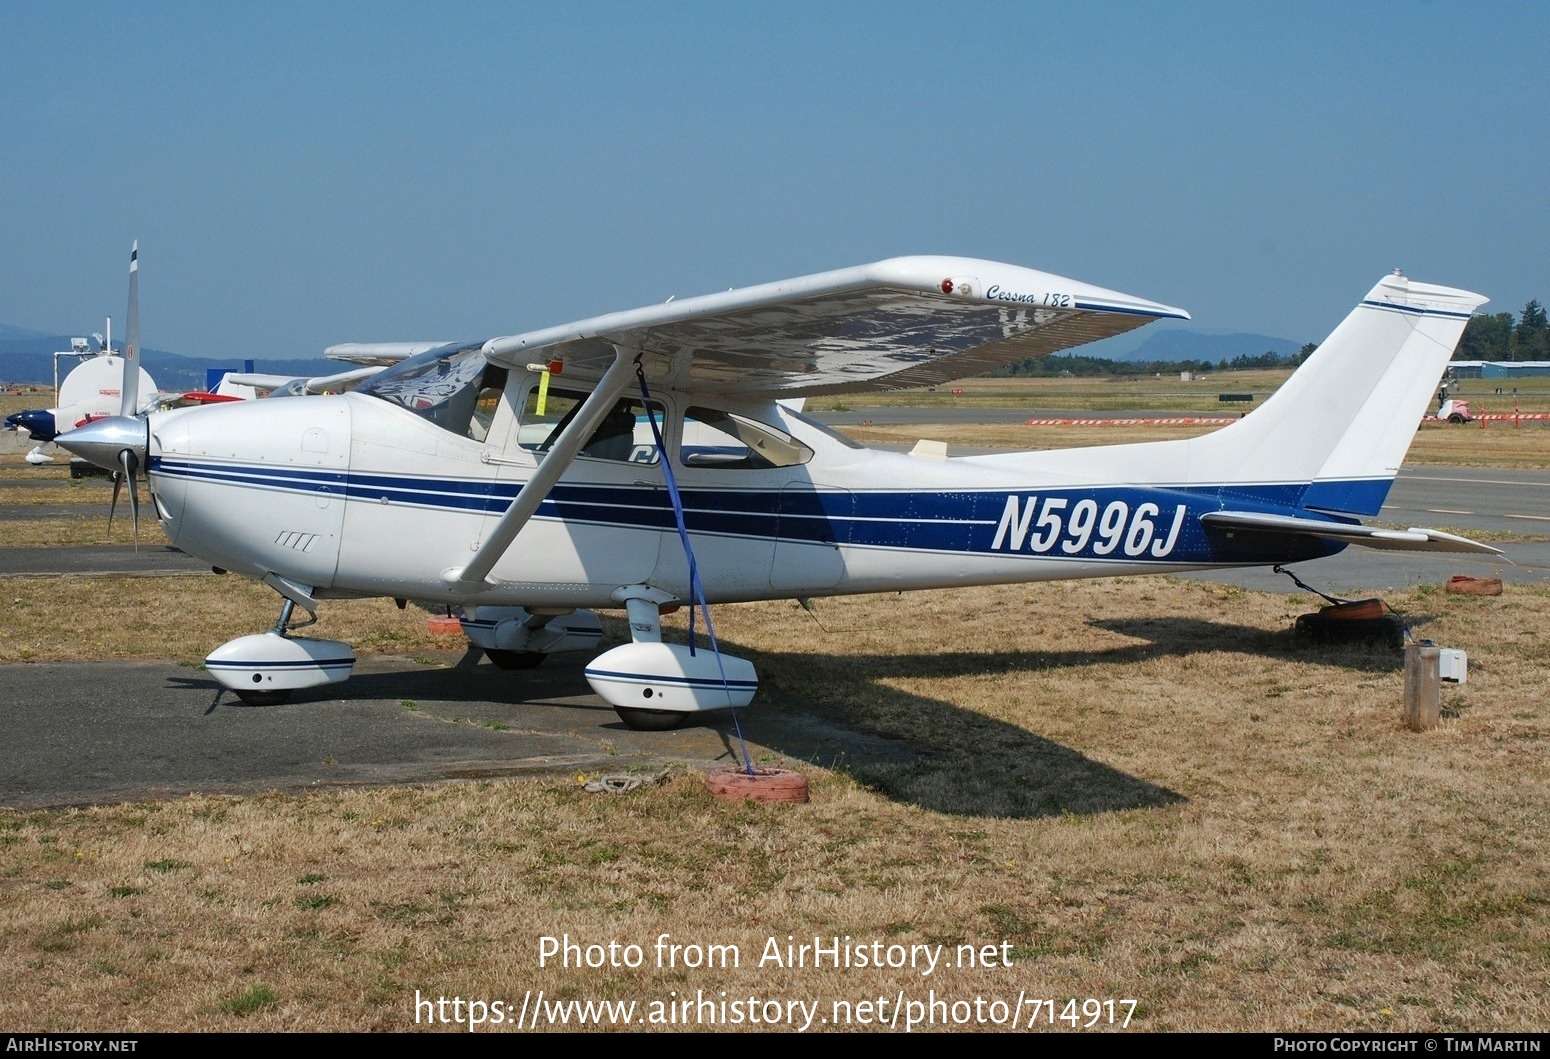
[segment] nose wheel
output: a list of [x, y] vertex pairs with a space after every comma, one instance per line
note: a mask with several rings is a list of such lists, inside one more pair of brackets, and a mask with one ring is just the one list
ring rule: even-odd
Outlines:
[[[277, 624], [267, 632], [241, 637], [219, 647], [205, 659], [206, 670], [245, 704], [251, 706], [272, 706], [288, 701], [294, 690], [349, 679], [356, 658], [348, 644], [335, 641], [289, 636], [295, 604], [288, 597], [283, 604]], [[316, 620], [314, 613], [297, 626], [304, 626]]]
[[632, 707], [614, 706], [615, 712], [623, 723], [632, 730], [655, 732], [676, 730], [684, 725], [692, 714], [687, 712], [648, 709]]
[[235, 692], [237, 698], [247, 706], [258, 707], [280, 705], [291, 699], [291, 692], [288, 688], [284, 690], [256, 691], [240, 690]]

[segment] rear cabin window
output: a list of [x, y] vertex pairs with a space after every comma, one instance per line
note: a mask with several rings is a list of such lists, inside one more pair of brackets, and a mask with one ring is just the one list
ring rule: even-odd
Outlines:
[[779, 468], [805, 464], [813, 457], [813, 451], [784, 430], [734, 413], [695, 406], [686, 412], [680, 446], [680, 462], [686, 467], [735, 470]]

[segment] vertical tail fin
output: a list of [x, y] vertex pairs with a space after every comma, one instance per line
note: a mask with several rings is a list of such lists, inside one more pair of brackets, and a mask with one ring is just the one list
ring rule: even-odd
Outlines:
[[1300, 502], [1305, 507], [1352, 514], [1376, 515], [1472, 312], [1488, 299], [1471, 292], [1415, 282], [1397, 273], [1384, 278], [1303, 364], [1259, 409], [1223, 430], [1189, 441], [1189, 477], [1195, 481], [1309, 484]]

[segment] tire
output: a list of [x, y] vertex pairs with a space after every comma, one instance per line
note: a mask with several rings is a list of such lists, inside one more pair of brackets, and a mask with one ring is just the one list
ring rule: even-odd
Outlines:
[[288, 689], [283, 690], [253, 691], [235, 691], [236, 696], [246, 705], [257, 707], [279, 705], [289, 700], [292, 692]]
[[1391, 614], [1376, 618], [1325, 618], [1318, 614], [1305, 614], [1297, 618], [1294, 627], [1295, 633], [1312, 643], [1324, 645], [1341, 645], [1362, 644], [1399, 650], [1404, 647], [1405, 627], [1404, 620], [1397, 615]]
[[723, 800], [744, 800], [768, 803], [789, 803], [800, 804], [809, 802], [809, 787], [805, 776], [795, 771], [781, 768], [756, 767], [751, 775], [739, 766], [725, 766], [711, 770], [706, 777], [707, 787], [713, 797]]
[[1448, 417], [1448, 422], [1454, 424], [1462, 424], [1466, 422], [1465, 418], [1462, 414], [1454, 413]]
[[534, 668], [541, 664], [547, 657], [546, 653], [495, 649], [486, 649], [484, 653], [491, 663], [503, 670], [521, 670]]
[[684, 725], [690, 716], [689, 712], [637, 708], [616, 706], [615, 710], [620, 719], [627, 727], [639, 731], [661, 732], [675, 730]]

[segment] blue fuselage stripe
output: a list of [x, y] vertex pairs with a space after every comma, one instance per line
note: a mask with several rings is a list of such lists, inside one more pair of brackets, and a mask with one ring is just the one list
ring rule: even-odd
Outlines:
[[[1249, 562], [1262, 553], [1286, 556], [1284, 537], [1207, 529], [1198, 520], [1203, 513], [1230, 510], [1356, 522], [1350, 513], [1376, 514], [1393, 481], [1386, 478], [1303, 484], [1244, 483], [1177, 486], [1073, 486], [959, 490], [684, 489], [685, 518], [691, 532], [795, 543], [987, 554], [1023, 554], [1073, 560], [1165, 561], [1171, 563]], [[152, 475], [309, 495], [343, 496], [346, 500], [499, 516], [510, 506], [522, 483], [235, 465], [151, 457]], [[536, 517], [597, 526], [671, 531], [675, 520], [664, 491], [653, 487], [560, 484], [542, 501]], [[1306, 540], [1299, 548], [1317, 547], [1319, 556], [1340, 549]]]
[[701, 678], [655, 673], [634, 673], [602, 670], [588, 667], [583, 671], [588, 678], [613, 679], [646, 684], [664, 684], [694, 687], [746, 689], [757, 689], [758, 681], [728, 679], [724, 681], [715, 677]]

